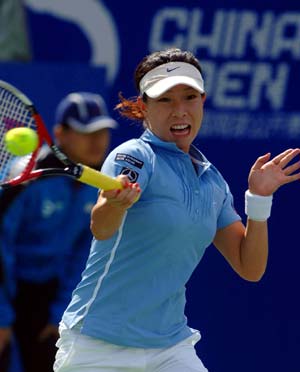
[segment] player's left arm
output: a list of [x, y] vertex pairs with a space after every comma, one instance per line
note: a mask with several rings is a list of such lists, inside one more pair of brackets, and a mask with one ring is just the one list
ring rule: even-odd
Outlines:
[[214, 244], [240, 276], [248, 280], [257, 281], [261, 278], [265, 271], [267, 263], [268, 251], [268, 231], [267, 220], [270, 215], [272, 200], [272, 196], [277, 189], [283, 185], [300, 179], [300, 161], [293, 161], [299, 155], [300, 151], [297, 147], [297, 149], [289, 149], [270, 159], [270, 152], [258, 158], [250, 170], [248, 181], [249, 185], [250, 197], [246, 196], [247, 204], [246, 213], [248, 216], [246, 227], [239, 221], [232, 224], [217, 231], [214, 241]]
[[242, 222], [238, 221], [224, 228], [218, 230], [214, 240], [214, 244], [236, 272], [243, 278], [250, 281], [256, 281], [260, 280], [264, 273], [266, 268], [268, 255], [268, 234], [267, 221], [255, 221], [248, 219], [246, 229]]

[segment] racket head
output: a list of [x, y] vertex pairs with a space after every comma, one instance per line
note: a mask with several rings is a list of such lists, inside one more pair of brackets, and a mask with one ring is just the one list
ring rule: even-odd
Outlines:
[[[95, 187], [109, 189], [117, 189], [122, 188], [122, 184], [118, 181], [84, 165], [74, 163], [55, 145], [41, 117], [30, 99], [22, 92], [12, 85], [0, 79], [0, 188], [8, 188], [22, 183], [26, 181], [48, 175], [64, 175], [69, 176], [82, 182]], [[12, 129], [21, 127], [29, 128], [35, 131], [38, 136], [38, 147], [31, 153], [22, 157], [14, 155], [7, 150], [4, 139], [7, 132]], [[48, 145], [56, 156], [66, 168], [40, 169], [34, 170], [37, 161], [37, 157], [44, 142]]]
[[[0, 185], [6, 184], [6, 183], [14, 185], [23, 182], [27, 174], [29, 174], [34, 167], [36, 158], [43, 141], [43, 130], [41, 122], [36, 117], [38, 114], [33, 104], [28, 97], [12, 85], [0, 79]], [[6, 133], [13, 128], [18, 128], [23, 127], [33, 129], [38, 135], [39, 140], [36, 150], [25, 156], [17, 156], [9, 152], [6, 147], [4, 140]]]

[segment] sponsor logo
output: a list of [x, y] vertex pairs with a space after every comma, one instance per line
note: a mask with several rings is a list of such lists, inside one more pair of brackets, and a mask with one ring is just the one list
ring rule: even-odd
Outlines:
[[144, 163], [144, 162], [130, 155], [121, 153], [117, 153], [115, 159], [115, 160], [120, 161], [124, 161], [131, 164], [132, 165], [140, 169], [143, 167]]
[[166, 72], [171, 72], [181, 67], [179, 66], [173, 68], [169, 68], [165, 69], [168, 71]]
[[133, 183], [137, 181], [139, 174], [135, 171], [129, 168], [125, 167], [123, 167], [121, 173], [119, 174], [126, 175], [131, 183]]

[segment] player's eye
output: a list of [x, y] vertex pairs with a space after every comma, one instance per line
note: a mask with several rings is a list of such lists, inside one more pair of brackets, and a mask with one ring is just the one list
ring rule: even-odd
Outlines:
[[170, 100], [171, 99], [165, 96], [163, 97], [159, 97], [161, 98], [157, 99], [157, 102], [169, 102]]

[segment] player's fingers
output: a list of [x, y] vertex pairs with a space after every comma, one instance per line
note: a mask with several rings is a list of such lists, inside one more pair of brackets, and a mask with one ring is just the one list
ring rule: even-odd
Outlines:
[[296, 173], [298, 174], [291, 175], [287, 177], [286, 178], [284, 182], [284, 184], [290, 183], [295, 181], [300, 180], [300, 173]]
[[139, 184], [137, 183], [133, 183], [135, 184], [130, 184], [132, 185], [133, 197], [133, 201], [136, 202], [140, 197], [141, 193], [141, 189]]
[[127, 186], [127, 183], [123, 190], [119, 190], [118, 192], [118, 196], [119, 195], [125, 199], [129, 200], [127, 201], [135, 200], [136, 197], [141, 191], [140, 187], [138, 183], [129, 183]]
[[300, 153], [300, 151], [297, 147], [297, 149], [291, 149], [290, 151], [280, 158], [279, 163], [282, 168], [283, 168], [296, 156]]
[[130, 187], [130, 183], [128, 177], [124, 175], [120, 175], [115, 178], [122, 184], [122, 188], [118, 189], [106, 190], [102, 190], [101, 193], [102, 196], [108, 199], [113, 199], [117, 197], [119, 195], [120, 191], [129, 187]]
[[129, 187], [130, 183], [129, 178], [125, 175], [118, 175], [116, 178], [117, 180], [121, 182], [123, 188], [125, 188]]
[[290, 148], [279, 154], [272, 159], [272, 162], [277, 165], [280, 163], [281, 163], [282, 159], [289, 155], [289, 154], [294, 150]]
[[138, 200], [140, 195], [141, 191], [139, 184], [135, 183], [133, 184], [129, 183], [125, 183], [123, 188], [124, 189], [114, 190], [109, 193], [106, 193], [102, 195], [106, 197], [107, 197], [108, 202], [117, 206], [119, 206], [129, 208], [132, 204]]
[[284, 174], [286, 175], [290, 175], [296, 171], [300, 169], [300, 161], [297, 162], [289, 166], [284, 169]]
[[112, 190], [102, 190], [101, 192], [101, 196], [109, 200], [116, 198], [119, 193], [120, 189], [116, 189]]
[[268, 153], [262, 156], [258, 157], [256, 161], [252, 167], [253, 171], [254, 170], [262, 169], [260, 168], [270, 159], [270, 155], [272, 154]]

